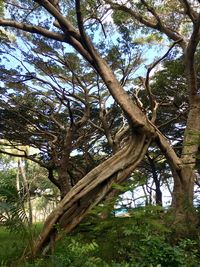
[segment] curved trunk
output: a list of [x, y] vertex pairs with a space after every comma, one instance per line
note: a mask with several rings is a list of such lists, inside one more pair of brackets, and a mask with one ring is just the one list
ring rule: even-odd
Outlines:
[[[113, 156], [95, 168], [76, 184], [58, 205], [56, 209], [50, 214], [46, 221], [42, 231], [33, 251], [33, 257], [41, 252], [45, 253], [51, 249], [52, 241], [54, 242], [63, 236], [63, 232], [67, 233], [80, 223], [81, 220], [85, 217], [92, 207], [99, 203], [112, 189], [113, 183], [119, 183], [125, 180], [138, 165], [144, 156], [147, 150], [151, 140], [147, 139], [145, 135], [135, 135], [122, 149]], [[58, 227], [62, 234], [57, 231]]]
[[63, 146], [62, 148], [61, 157], [58, 161], [57, 165], [58, 181], [59, 185], [60, 185], [59, 189], [60, 189], [61, 198], [62, 200], [69, 191], [70, 191], [71, 187], [68, 171], [69, 164], [70, 154], [72, 150], [73, 135], [75, 130], [75, 126], [73, 124], [67, 129], [66, 133]]

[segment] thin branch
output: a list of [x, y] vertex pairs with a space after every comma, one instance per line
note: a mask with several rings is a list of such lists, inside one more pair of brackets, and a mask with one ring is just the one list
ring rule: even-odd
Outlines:
[[23, 155], [17, 154], [11, 152], [5, 151], [1, 149], [0, 148], [0, 153], [15, 157], [26, 158], [27, 158], [27, 154], [25, 152]]
[[9, 2], [4, 0], [5, 4], [10, 5], [19, 9], [23, 10], [27, 10], [27, 11], [31, 9], [28, 7], [24, 7], [21, 5], [14, 3]]
[[37, 5], [33, 6], [33, 7], [26, 15], [24, 19], [23, 17], [23, 21], [25, 21], [29, 15], [39, 7], [39, 5], [35, 4]]
[[186, 111], [182, 113], [179, 113], [178, 115], [164, 123], [163, 123], [157, 127], [159, 128], [159, 129], [168, 125], [180, 118], [183, 114], [188, 112], [188, 110], [184, 110]]
[[115, 135], [114, 139], [115, 143], [118, 143], [123, 136], [130, 130], [130, 127], [128, 126], [123, 125]]
[[181, 39], [172, 44], [166, 53], [160, 58], [156, 61], [148, 68], [145, 81], [145, 88], [147, 92], [150, 102], [150, 104], [152, 112], [152, 117], [151, 121], [154, 122], [155, 122], [156, 118], [156, 114], [158, 106], [158, 104], [151, 90], [150, 83], [149, 85], [150, 75], [151, 71], [164, 59], [166, 58], [176, 44], [180, 43], [183, 40]]
[[90, 120], [87, 121], [93, 126], [93, 127], [97, 129], [101, 132], [104, 132], [104, 129]]
[[107, 38], [106, 32], [104, 28], [104, 26], [101, 20], [101, 18], [99, 18], [94, 15], [91, 16], [91, 17], [85, 20], [86, 21], [92, 19], [93, 19], [97, 21], [98, 21], [101, 26], [102, 30], [103, 33], [105, 38]]
[[178, 40], [173, 43], [165, 54], [151, 65], [148, 69], [147, 74], [146, 80], [145, 82], [147, 86], [149, 82], [149, 78], [150, 72], [153, 71], [151, 70], [157, 66], [155, 65], [157, 65], [165, 58], [166, 58], [175, 45], [181, 42], [182, 40], [182, 38]]
[[10, 152], [0, 149], [0, 153], [15, 157], [21, 158], [25, 158], [30, 160], [38, 164], [42, 167], [47, 168], [47, 165], [43, 163], [44, 162], [38, 160], [34, 158], [32, 157], [34, 156], [28, 155], [27, 154], [27, 153], [22, 154], [24, 155], [17, 154]]

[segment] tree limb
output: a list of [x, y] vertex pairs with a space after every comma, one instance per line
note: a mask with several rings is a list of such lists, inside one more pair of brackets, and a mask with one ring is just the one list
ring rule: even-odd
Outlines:
[[39, 34], [45, 37], [55, 40], [63, 42], [66, 42], [67, 40], [65, 35], [63, 34], [58, 33], [50, 31], [42, 27], [28, 24], [6, 19], [0, 19], [0, 26], [6, 26], [11, 27], [25, 31], [30, 33], [34, 33]]
[[148, 68], [145, 81], [145, 88], [147, 92], [150, 102], [150, 104], [152, 112], [152, 116], [151, 121], [154, 122], [155, 122], [156, 118], [156, 113], [158, 105], [158, 103], [156, 101], [155, 97], [152, 93], [151, 88], [149, 83], [150, 77], [150, 73], [161, 61], [167, 57], [175, 45], [181, 42], [183, 40], [181, 39], [173, 43], [164, 55], [156, 61]]
[[182, 5], [184, 9], [185, 14], [188, 15], [188, 16], [194, 24], [195, 22], [196, 24], [197, 17], [198, 19], [198, 14], [192, 7], [188, 0], [179, 0], [179, 1]]
[[[155, 23], [150, 20], [143, 17], [143, 16], [136, 12], [132, 9], [124, 5], [119, 4], [114, 2], [110, 0], [106, 0], [107, 3], [111, 5], [112, 8], [116, 10], [120, 10], [124, 12], [129, 14], [131, 17], [135, 19], [142, 24], [152, 29], [158, 30], [159, 31], [165, 34], [171, 39], [176, 42], [177, 41], [181, 39], [180, 45], [184, 50], [186, 47], [186, 42], [183, 37], [178, 33], [172, 29], [166, 26], [162, 23], [163, 24], [159, 23], [162, 21], [158, 21]], [[152, 8], [151, 7], [151, 12], [153, 12]], [[157, 19], [159, 19], [158, 15], [157, 14]]]

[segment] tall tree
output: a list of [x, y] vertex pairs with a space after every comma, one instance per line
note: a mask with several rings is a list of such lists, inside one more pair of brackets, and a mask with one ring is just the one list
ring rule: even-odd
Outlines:
[[[199, 5], [198, 1], [191, 2], [187, 1], [176, 1], [177, 8], [174, 8], [174, 2], [170, 1], [166, 1], [164, 7], [158, 1], [143, 1], [130, 2], [129, 5], [125, 4], [119, 4], [113, 1], [106, 1], [115, 11], [128, 16], [130, 20], [153, 30], [153, 32], [158, 32], [167, 36], [169, 40], [176, 42], [182, 50], [185, 64], [185, 71], [187, 86], [187, 94], [189, 105], [189, 109], [186, 127], [184, 134], [183, 146], [180, 158], [179, 170], [173, 164], [173, 159], [170, 159], [168, 152], [163, 149], [161, 141], [156, 141], [165, 154], [169, 161], [173, 173], [174, 181], [174, 204], [176, 207], [176, 215], [177, 221], [189, 216], [189, 213], [184, 211], [191, 209], [193, 205], [193, 197], [196, 156], [199, 145], [200, 123], [199, 117], [200, 99], [198, 85], [198, 79], [195, 54], [200, 38], [199, 30], [200, 24], [200, 17], [198, 11]], [[146, 82], [148, 87], [149, 87], [147, 79]], [[153, 97], [152, 93], [149, 97]]]
[[[174, 9], [174, 1], [166, 1], [162, 3], [158, 1], [129, 1], [124, 4], [111, 1], [92, 1], [91, 4], [84, 1], [77, 0], [73, 2], [45, 0], [25, 1], [4, 1], [10, 9], [10, 18], [0, 19], [0, 25], [4, 27], [11, 27], [22, 34], [26, 32], [39, 35], [46, 38], [55, 40], [57, 44], [61, 43], [68, 44], [75, 49], [80, 56], [84, 59], [101, 79], [107, 89], [126, 116], [130, 127], [129, 138], [125, 138], [125, 145], [111, 157], [92, 170], [74, 186], [48, 218], [40, 237], [36, 245], [34, 253], [36, 254], [51, 244], [51, 240], [56, 240], [61, 237], [53, 225], [58, 224], [67, 233], [79, 223], [89, 210], [109, 193], [114, 182], [120, 182], [127, 178], [138, 165], [145, 155], [150, 144], [154, 141], [168, 160], [174, 179], [174, 190], [173, 199], [176, 223], [193, 223], [195, 219], [192, 212], [193, 202], [193, 192], [195, 172], [196, 156], [199, 144], [200, 120], [199, 121], [200, 99], [197, 78], [195, 54], [200, 38], [200, 26], [199, 1], [177, 1]], [[149, 28], [151, 33], [158, 32], [162, 36], [166, 36], [173, 43], [162, 59], [167, 56], [175, 45], [181, 48], [185, 60], [189, 110], [184, 136], [181, 156], [179, 156], [157, 126], [157, 111], [161, 104], [152, 91], [150, 81], [150, 74], [152, 70], [161, 60], [156, 61], [148, 70], [144, 85], [146, 92], [146, 98], [149, 104], [149, 108], [144, 108], [138, 95], [131, 96], [126, 89], [130, 89], [130, 85], [124, 82], [120, 75], [106, 57], [98, 43], [97, 33], [108, 10], [112, 10], [118, 28], [124, 39], [133, 40], [133, 31], [138, 30], [141, 34], [141, 24], [145, 31], [145, 35], [149, 34]]]
[[[99, 159], [93, 157], [97, 141], [105, 136], [107, 140], [110, 151], [116, 152], [119, 147], [121, 139], [128, 130], [127, 123], [125, 123], [122, 115], [117, 116], [113, 116], [113, 112], [117, 112], [116, 105], [108, 107], [107, 102], [109, 97], [97, 75], [92, 73], [74, 53], [65, 53], [62, 45], [56, 46], [58, 51], [54, 51], [55, 43], [51, 41], [49, 43], [34, 38], [31, 45], [27, 43], [27, 39], [25, 36], [19, 45], [15, 44], [8, 46], [4, 45], [4, 51], [1, 52], [6, 59], [13, 62], [11, 67], [5, 67], [4, 63], [1, 66], [1, 81], [5, 83], [2, 89], [0, 102], [1, 110], [1, 136], [5, 141], [1, 141], [5, 148], [12, 147], [16, 148], [20, 145], [28, 145], [37, 149], [31, 155], [26, 153], [26, 151], [19, 147], [20, 153], [14, 154], [19, 157], [24, 157], [36, 162], [49, 171], [49, 179], [60, 189], [62, 199], [73, 185], [89, 171], [94, 166], [98, 163]], [[78, 157], [79, 164], [75, 162], [76, 157], [71, 154], [77, 154], [76, 150], [82, 153], [82, 160]], [[7, 149], [1, 149], [1, 152], [14, 156], [12, 152]], [[13, 54], [13, 50], [20, 55], [21, 60]], [[20, 48], [23, 43], [24, 51]], [[111, 57], [112, 49], [108, 57]], [[137, 60], [135, 60], [133, 66], [135, 65]], [[77, 173], [75, 178], [73, 173]], [[98, 90], [94, 91], [95, 86]]]

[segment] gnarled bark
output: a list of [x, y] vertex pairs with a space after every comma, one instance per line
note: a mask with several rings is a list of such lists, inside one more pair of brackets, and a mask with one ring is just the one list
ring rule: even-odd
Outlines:
[[[71, 231], [74, 227], [78, 225], [91, 209], [94, 206], [101, 201], [112, 188], [113, 183], [118, 183], [123, 181], [128, 178], [130, 174], [138, 165], [144, 156], [151, 141], [144, 135], [133, 135], [131, 139], [122, 149], [110, 158], [95, 168], [76, 184], [63, 199], [56, 208], [49, 216], [46, 221], [42, 231], [36, 243], [32, 256], [35, 256], [42, 251], [47, 252], [50, 248], [53, 238], [53, 241], [60, 239], [64, 232], [67, 233]], [[58, 229], [62, 231], [60, 235]]]

